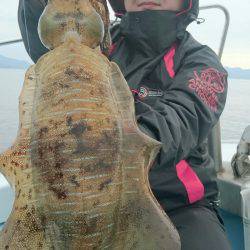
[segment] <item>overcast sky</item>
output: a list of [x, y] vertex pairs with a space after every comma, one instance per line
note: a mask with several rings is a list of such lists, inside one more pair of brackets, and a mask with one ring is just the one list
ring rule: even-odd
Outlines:
[[[224, 65], [234, 67], [250, 68], [250, 17], [249, 13], [250, 7], [250, 0], [240, 0], [240, 5], [238, 0], [220, 0], [216, 1], [212, 0], [200, 0], [201, 6], [218, 3], [223, 5], [230, 11], [231, 19], [228, 36], [222, 60]], [[193, 23], [189, 29], [194, 36], [201, 42], [210, 45], [217, 53], [224, 24], [224, 17], [221, 11], [215, 10], [200, 11], [200, 16], [206, 19], [206, 23], [199, 25]], [[0, 11], [0, 41], [4, 41], [12, 39], [20, 38], [20, 33], [18, 28], [16, 14], [17, 12], [18, 0], [1, 0]], [[21, 56], [21, 53], [14, 50], [9, 50], [5, 49], [4, 53], [8, 56], [14, 57]], [[3, 54], [3, 48], [0, 49], [0, 54]]]

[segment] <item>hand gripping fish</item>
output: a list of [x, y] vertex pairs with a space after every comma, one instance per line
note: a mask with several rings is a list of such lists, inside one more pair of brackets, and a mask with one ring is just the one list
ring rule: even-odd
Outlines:
[[130, 249], [147, 250], [180, 250], [179, 235], [151, 192], [148, 177], [148, 171], [160, 147], [160, 143], [140, 132], [135, 120], [134, 101], [126, 82], [116, 64], [109, 61], [100, 51], [99, 46], [106, 35], [104, 24], [101, 18], [106, 12], [105, 3], [100, 1], [76, 0], [50, 0], [40, 20], [39, 27], [41, 40], [51, 51], [44, 55], [37, 63], [28, 70], [19, 100], [20, 124], [17, 138], [13, 146], [0, 156], [0, 169], [15, 190], [15, 199], [12, 211], [0, 235], [0, 249], [51, 249], [60, 250], [69, 249], [78, 250], [109, 249], [126, 250]]

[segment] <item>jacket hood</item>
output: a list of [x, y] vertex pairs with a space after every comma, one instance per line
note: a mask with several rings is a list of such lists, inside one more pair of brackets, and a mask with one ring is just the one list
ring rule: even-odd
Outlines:
[[[176, 15], [181, 15], [183, 18], [182, 24], [185, 26], [187, 26], [198, 17], [199, 9], [199, 0], [184, 0], [184, 9]], [[109, 0], [110, 4], [112, 7], [114, 11], [116, 16], [119, 17], [123, 16], [126, 12], [124, 4], [124, 0]]]
[[183, 16], [183, 25], [184, 23], [186, 27], [187, 26], [192, 22], [197, 19], [199, 12], [199, 0], [185, 0], [184, 5], [184, 10], [183, 10], [176, 15]]

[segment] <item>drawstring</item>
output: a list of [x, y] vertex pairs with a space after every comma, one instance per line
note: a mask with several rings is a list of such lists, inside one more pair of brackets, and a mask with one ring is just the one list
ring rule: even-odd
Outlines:
[[197, 24], [201, 24], [205, 22], [205, 18], [196, 18], [196, 22]]
[[110, 25], [111, 27], [115, 26], [115, 25], [120, 23], [120, 21], [118, 17], [116, 17], [114, 21], [111, 21]]

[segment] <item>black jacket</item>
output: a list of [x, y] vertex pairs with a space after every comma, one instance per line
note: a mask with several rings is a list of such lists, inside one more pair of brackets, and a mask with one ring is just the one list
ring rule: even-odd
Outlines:
[[26, 50], [33, 61], [36, 63], [39, 58], [48, 51], [48, 49], [44, 47], [40, 40], [37, 29], [38, 27], [38, 22], [41, 15], [47, 3], [47, 0], [19, 0], [18, 15], [18, 22], [22, 37]]
[[[153, 193], [166, 211], [190, 204], [203, 199], [204, 197], [211, 201], [217, 199], [218, 191], [216, 181], [216, 176], [213, 159], [208, 155], [207, 137], [218, 120], [225, 105], [227, 89], [227, 74], [213, 51], [209, 48], [197, 42], [188, 32], [184, 31], [180, 39], [172, 46], [150, 60], [136, 51], [126, 41], [120, 31], [119, 24], [112, 31], [114, 45], [109, 58], [119, 65], [134, 95], [137, 122], [142, 130], [164, 144], [149, 174], [150, 183]], [[27, 13], [28, 23], [32, 29], [32, 35], [27, 36], [27, 30], [24, 26], [24, 12], [22, 0], [19, 7], [19, 23], [27, 50], [35, 62], [46, 50], [38, 40], [36, 29], [40, 9], [35, 13], [33, 8]], [[179, 24], [184, 29], [198, 15], [198, 1], [193, 1], [192, 8], [183, 17], [183, 21]]]
[[[123, 41], [118, 42], [111, 55], [111, 60], [115, 61], [120, 67], [127, 81], [135, 96], [135, 106], [138, 124], [143, 131], [157, 140], [163, 142], [163, 147], [149, 175], [151, 187], [156, 197], [167, 211], [193, 202], [195, 198], [190, 201], [187, 189], [193, 185], [187, 182], [193, 181], [194, 176], [186, 181], [178, 177], [176, 166], [180, 161], [185, 160], [190, 166], [204, 186], [205, 197], [211, 200], [217, 199], [218, 190], [217, 189], [215, 169], [213, 159], [208, 155], [207, 137], [218, 120], [225, 105], [227, 89], [226, 72], [219, 61], [215, 53], [209, 48], [199, 43], [186, 31], [184, 36], [177, 46], [175, 54], [173, 58], [175, 76], [171, 78], [171, 72], [168, 72], [164, 59], [169, 50], [165, 52], [157, 58], [144, 66], [146, 70], [139, 73], [132, 72], [125, 67], [123, 63], [128, 61], [130, 69], [133, 69], [133, 59], [129, 59], [128, 49]], [[190, 175], [189, 168], [186, 174]], [[195, 187], [192, 191], [196, 192]]]

